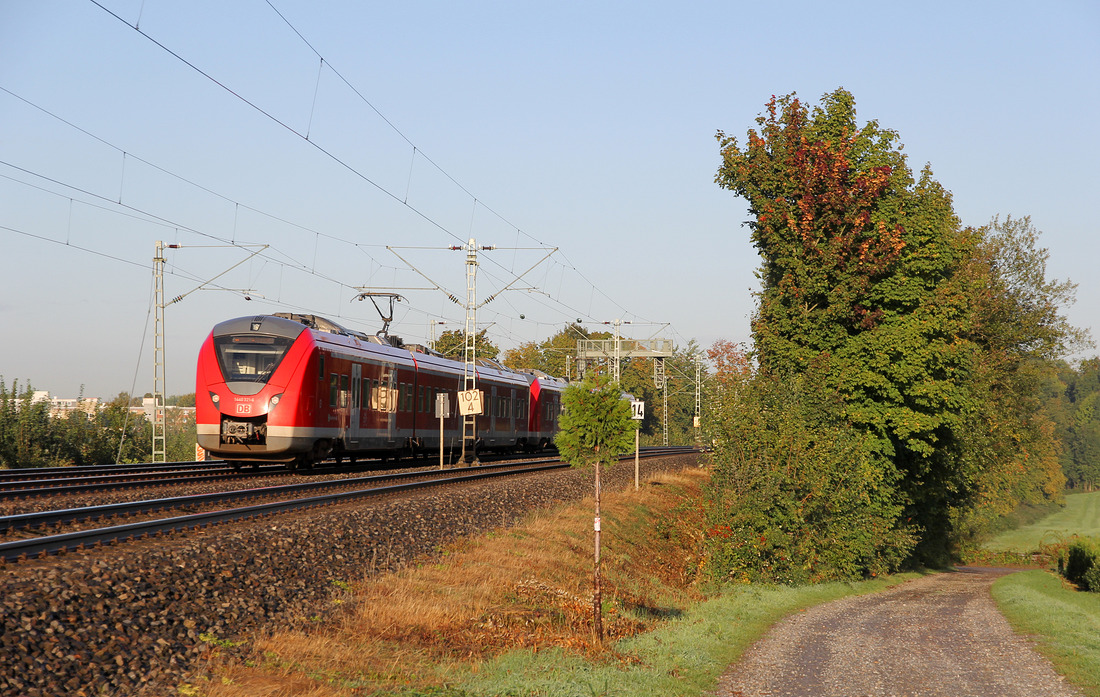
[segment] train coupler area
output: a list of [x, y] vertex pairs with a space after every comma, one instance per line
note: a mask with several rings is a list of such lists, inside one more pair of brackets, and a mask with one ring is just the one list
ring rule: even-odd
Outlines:
[[266, 416], [250, 418], [232, 418], [223, 416], [221, 421], [220, 442], [224, 445], [261, 445], [266, 444], [267, 428], [267, 420]]

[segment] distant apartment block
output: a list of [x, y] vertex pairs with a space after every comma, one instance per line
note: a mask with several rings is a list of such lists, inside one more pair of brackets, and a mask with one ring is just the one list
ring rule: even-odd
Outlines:
[[99, 397], [65, 398], [51, 397], [48, 391], [34, 391], [30, 403], [49, 402], [49, 414], [50, 418], [69, 418], [70, 415], [78, 413], [91, 420], [102, 406]]

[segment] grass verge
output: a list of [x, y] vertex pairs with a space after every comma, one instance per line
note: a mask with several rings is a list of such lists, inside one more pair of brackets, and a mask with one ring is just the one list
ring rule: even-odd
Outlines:
[[542, 697], [590, 697], [594, 695], [645, 696], [658, 694], [663, 696], [698, 695], [713, 689], [723, 672], [777, 620], [807, 607], [846, 596], [880, 590], [916, 574], [859, 583], [834, 583], [797, 587], [743, 586], [729, 588], [710, 600], [692, 606], [679, 617], [653, 631], [618, 641], [614, 650], [633, 659], [629, 664], [591, 660], [559, 650], [540, 652], [525, 651], [509, 652], [481, 667], [458, 682], [456, 695], [538, 695]]
[[1100, 697], [1100, 594], [1080, 592], [1052, 572], [1035, 570], [1015, 573], [1000, 579], [993, 584], [992, 593], [998, 607], [1016, 631], [1035, 636], [1040, 650], [1070, 682], [1077, 686], [1087, 695]]
[[639, 491], [603, 492], [603, 611], [607, 642], [600, 646], [592, 633], [592, 501], [586, 501], [533, 515], [521, 525], [457, 542], [400, 572], [351, 583], [352, 596], [333, 617], [301, 629], [288, 629], [248, 638], [244, 652], [226, 652], [216, 662], [215, 679], [198, 686], [209, 697], [268, 696], [343, 697], [353, 695], [431, 695], [436, 697], [470, 695], [695, 695], [714, 686], [721, 673], [777, 619], [811, 605], [852, 594], [879, 590], [906, 577], [852, 584], [836, 583], [794, 588], [747, 586], [717, 589], [700, 577], [703, 521], [699, 503], [709, 472], [691, 467], [679, 473], [656, 476]]
[[983, 545], [983, 549], [994, 552], [1003, 551], [1025, 553], [1037, 552], [1045, 545], [1058, 543], [1073, 535], [1100, 537], [1100, 492], [1067, 494], [1065, 498], [1066, 504], [1060, 510], [1033, 523], [999, 534]]

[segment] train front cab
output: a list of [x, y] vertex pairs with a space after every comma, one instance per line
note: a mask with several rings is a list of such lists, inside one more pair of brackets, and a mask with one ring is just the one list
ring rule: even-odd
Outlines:
[[196, 415], [198, 444], [213, 455], [231, 461], [263, 461], [290, 462], [311, 443], [316, 434], [303, 432], [293, 426], [309, 415], [301, 413], [312, 400], [304, 398], [309, 386], [302, 381], [303, 366], [309, 363], [314, 351], [313, 341], [306, 327], [300, 323], [272, 316], [231, 319], [216, 325], [200, 349], [196, 383]]

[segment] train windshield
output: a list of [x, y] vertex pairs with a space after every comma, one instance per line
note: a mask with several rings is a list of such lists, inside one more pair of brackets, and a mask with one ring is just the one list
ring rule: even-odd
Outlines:
[[214, 343], [219, 364], [226, 382], [255, 382], [266, 383], [281, 361], [294, 339], [267, 335], [248, 334], [214, 337]]

